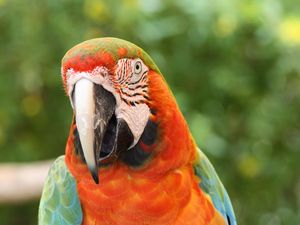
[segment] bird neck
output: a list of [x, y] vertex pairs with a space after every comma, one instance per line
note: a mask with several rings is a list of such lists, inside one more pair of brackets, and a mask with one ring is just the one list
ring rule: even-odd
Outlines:
[[148, 171], [148, 173], [153, 173], [153, 175], [160, 175], [156, 173], [165, 173], [173, 169], [179, 168], [188, 164], [192, 164], [195, 160], [196, 146], [195, 142], [190, 132], [187, 124], [180, 110], [172, 93], [164, 79], [161, 75], [153, 71], [150, 71], [149, 76], [149, 86], [150, 98], [151, 100], [149, 106], [155, 113], [151, 119], [158, 125], [157, 140], [154, 145], [153, 156], [144, 167], [144, 171]]

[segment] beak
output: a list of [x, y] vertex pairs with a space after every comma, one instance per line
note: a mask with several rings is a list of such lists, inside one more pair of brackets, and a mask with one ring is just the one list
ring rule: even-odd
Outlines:
[[83, 153], [86, 163], [96, 184], [99, 184], [98, 168], [101, 162], [102, 164], [108, 163], [116, 159], [119, 151], [127, 150], [133, 141], [133, 136], [126, 122], [122, 119], [117, 119], [115, 115], [116, 101], [112, 93], [104, 89], [101, 85], [95, 84], [87, 79], [83, 78], [76, 82], [76, 83], [73, 95], [75, 116], [76, 124]]

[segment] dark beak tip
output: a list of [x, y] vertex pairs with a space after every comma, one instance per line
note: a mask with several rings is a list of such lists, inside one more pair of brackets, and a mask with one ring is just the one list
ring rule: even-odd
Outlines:
[[96, 184], [99, 184], [99, 181], [98, 174], [94, 173], [92, 173], [92, 176]]
[[92, 168], [94, 169], [90, 168], [90, 170], [92, 177], [96, 184], [99, 184], [98, 169], [99, 168]]

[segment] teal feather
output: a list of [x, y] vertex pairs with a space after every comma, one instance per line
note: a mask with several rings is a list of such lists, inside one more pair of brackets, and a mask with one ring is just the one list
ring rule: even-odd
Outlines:
[[63, 155], [62, 157], [57, 158], [53, 164], [46, 179], [39, 208], [38, 223], [40, 225], [78, 225], [82, 223], [82, 211], [77, 191], [76, 182], [66, 166]]
[[228, 225], [237, 225], [235, 216], [230, 199], [226, 191], [215, 170], [210, 162], [203, 152], [199, 148], [197, 151], [199, 159], [197, 161], [194, 165], [194, 169], [195, 173], [200, 179], [199, 186], [204, 192], [210, 196], [214, 206], [224, 217]]

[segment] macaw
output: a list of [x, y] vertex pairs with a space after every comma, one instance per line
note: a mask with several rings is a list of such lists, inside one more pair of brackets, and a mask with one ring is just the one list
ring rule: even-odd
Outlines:
[[77, 224], [92, 225], [236, 225], [235, 215], [228, 195], [209, 160], [197, 147], [184, 118], [171, 91], [158, 68], [148, 54], [139, 47], [125, 40], [107, 37], [94, 39], [83, 42], [70, 49], [62, 59], [61, 74], [65, 91], [70, 100], [74, 114], [64, 156], [59, 157], [52, 166], [46, 179], [40, 203], [38, 220], [40, 225], [73, 225]]

